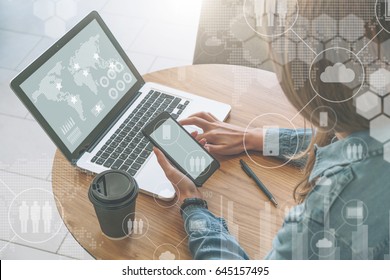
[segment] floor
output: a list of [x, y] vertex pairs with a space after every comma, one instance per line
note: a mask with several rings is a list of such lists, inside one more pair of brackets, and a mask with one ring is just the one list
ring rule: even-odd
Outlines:
[[177, 66], [192, 64], [195, 43], [201, 7], [201, 0], [85, 0], [0, 0], [0, 259], [93, 259], [90, 255], [76, 242], [63, 224], [56, 210], [50, 216], [56, 226], [55, 234], [40, 240], [34, 233], [20, 234], [17, 229], [22, 228], [19, 208], [19, 219], [16, 224], [17, 211], [16, 202], [30, 192], [39, 193], [48, 200], [53, 200], [51, 193], [51, 175], [52, 161], [56, 148], [43, 131], [10, 89], [8, 84], [13, 77], [54, 42], [56, 38], [69, 29], [91, 10], [97, 10], [106, 22], [141, 74]]

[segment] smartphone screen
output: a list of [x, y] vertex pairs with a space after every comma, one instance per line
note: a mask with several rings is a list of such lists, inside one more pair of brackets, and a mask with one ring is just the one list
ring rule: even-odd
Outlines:
[[198, 185], [200, 185], [219, 167], [219, 163], [179, 124], [167, 113], [163, 112], [150, 123], [146, 127], [143, 132], [151, 141], [155, 145], [165, 154], [176, 167], [184, 173]]

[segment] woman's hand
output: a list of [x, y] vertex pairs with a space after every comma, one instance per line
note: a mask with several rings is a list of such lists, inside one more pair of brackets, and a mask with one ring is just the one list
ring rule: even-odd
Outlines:
[[[220, 121], [210, 113], [201, 112], [193, 115], [185, 119], [180, 121], [180, 125], [194, 125], [201, 128], [204, 132], [202, 134], [194, 133], [192, 134], [210, 153], [222, 155], [233, 155], [242, 153], [244, 150], [261, 151], [263, 146], [263, 129], [248, 129], [246, 132], [244, 128], [226, 123]], [[245, 137], [245, 148], [244, 145], [244, 135]]]
[[163, 153], [157, 148], [152, 148], [157, 158], [158, 162], [164, 171], [167, 178], [171, 182], [175, 189], [179, 202], [183, 203], [184, 199], [189, 198], [202, 198], [202, 194], [191, 180], [186, 176], [178, 170], [172, 166]]

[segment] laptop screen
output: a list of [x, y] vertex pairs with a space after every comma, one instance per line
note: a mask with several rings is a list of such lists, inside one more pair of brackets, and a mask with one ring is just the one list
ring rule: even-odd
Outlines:
[[68, 149], [71, 153], [77, 148], [137, 81], [135, 76], [120, 55], [95, 18], [73, 38], [25, 80], [20, 86], [36, 108]]

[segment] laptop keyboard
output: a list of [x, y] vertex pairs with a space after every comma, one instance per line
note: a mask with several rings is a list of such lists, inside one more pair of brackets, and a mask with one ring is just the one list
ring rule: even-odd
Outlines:
[[133, 176], [137, 173], [152, 151], [153, 146], [148, 139], [144, 137], [141, 131], [145, 124], [164, 111], [170, 113], [173, 118], [177, 119], [189, 103], [190, 101], [152, 90], [149, 93], [126, 119], [109, 139], [96, 154], [91, 161], [99, 165], [116, 170], [122, 170], [127, 172]]

